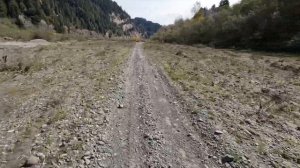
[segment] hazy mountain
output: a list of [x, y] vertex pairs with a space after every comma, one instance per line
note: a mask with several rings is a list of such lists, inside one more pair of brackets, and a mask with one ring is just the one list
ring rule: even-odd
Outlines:
[[156, 33], [161, 27], [161, 25], [157, 23], [154, 23], [143, 18], [137, 18], [139, 17], [132, 19], [132, 21], [134, 25], [134, 26], [139, 32], [143, 32], [143, 36], [145, 37], [149, 37]]

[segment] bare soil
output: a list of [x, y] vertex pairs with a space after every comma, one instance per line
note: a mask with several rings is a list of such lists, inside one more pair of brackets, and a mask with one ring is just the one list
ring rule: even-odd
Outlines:
[[220, 50], [204, 47], [198, 47], [153, 43], [135, 43], [128, 41], [90, 41], [71, 41], [51, 43], [43, 41], [33, 41], [28, 43], [10, 42], [0, 42], [0, 167], [41, 167], [45, 168], [76, 167], [183, 167], [187, 168], [248, 167], [262, 168], [267, 167], [299, 167], [300, 157], [300, 122], [299, 118], [300, 100], [300, 58], [288, 55]]

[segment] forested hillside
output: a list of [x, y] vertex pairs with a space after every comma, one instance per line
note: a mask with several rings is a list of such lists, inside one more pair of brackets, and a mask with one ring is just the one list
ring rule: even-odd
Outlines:
[[154, 39], [162, 41], [186, 44], [190, 44], [201, 43], [217, 47], [225, 47], [248, 48], [268, 50], [277, 50], [300, 51], [300, 0], [241, 0], [241, 2], [232, 6], [231, 7], [228, 0], [222, 0], [218, 6], [213, 6], [209, 9], [196, 6], [195, 14], [193, 18], [189, 20], [177, 20], [174, 25], [163, 27], [159, 32]]
[[157, 23], [154, 23], [143, 18], [137, 18], [139, 17], [132, 19], [132, 21], [134, 25], [139, 32], [143, 32], [144, 37], [148, 37], [147, 38], [151, 36], [157, 32], [161, 27], [161, 25]]
[[[103, 34], [109, 31], [119, 35], [125, 32], [123, 30], [121, 24], [126, 24], [127, 21], [130, 21], [130, 16], [115, 2], [111, 0], [0, 0], [0, 17], [7, 17], [12, 18], [17, 20], [19, 24], [23, 24], [19, 21], [20, 15], [24, 15], [27, 19], [31, 20], [33, 24], [39, 24], [41, 20], [45, 20], [48, 25], [52, 24], [57, 32], [62, 32], [66, 31], [66, 27], [72, 27], [80, 29], [86, 29], [95, 31]], [[119, 20], [117, 24], [115, 20]]]

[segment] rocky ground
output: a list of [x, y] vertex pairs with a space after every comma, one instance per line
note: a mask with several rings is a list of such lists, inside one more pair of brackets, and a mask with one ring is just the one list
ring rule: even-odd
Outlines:
[[100, 167], [100, 161], [112, 155], [102, 137], [109, 122], [107, 116], [111, 113], [110, 103], [115, 101], [119, 82], [118, 78], [122, 72], [123, 66], [132, 51], [133, 43], [126, 41], [70, 41], [59, 43], [47, 43], [43, 46], [37, 45], [33, 42], [8, 44], [7, 42], [0, 43], [0, 131], [0, 167], [90, 167]]
[[182, 167], [190, 168], [245, 167], [299, 167], [300, 157], [300, 127], [299, 113], [300, 105], [300, 57], [279, 54], [240, 52], [228, 50], [218, 50], [210, 48], [151, 43], [135, 43], [128, 41], [71, 41], [51, 43], [39, 40], [28, 42], [0, 42], [0, 167], [55, 167], [59, 168], [72, 167]]
[[300, 59], [299, 55], [277, 54], [227, 50], [218, 50], [201, 46], [197, 46], [193, 47], [167, 44], [147, 43], [145, 47], [146, 54], [153, 63], [165, 70], [168, 75], [171, 79], [179, 92], [179, 98], [185, 106], [193, 124], [198, 131], [197, 132], [208, 148], [213, 149], [214, 153], [207, 156], [213, 160], [223, 162], [226, 167], [257, 167], [261, 168], [268, 167], [287, 167], [289, 168], [300, 167], [300, 72]]
[[144, 54], [142, 47], [143, 43], [138, 43], [136, 46], [132, 55], [128, 62], [127, 68], [125, 72], [125, 83], [122, 96], [124, 98], [121, 105], [117, 111], [111, 115], [110, 121], [112, 121], [107, 133], [108, 141], [111, 145], [114, 152], [113, 163], [108, 167], [184, 167], [191, 168], [208, 167], [212, 168], [217, 167], [222, 167], [221, 163], [216, 162], [206, 156], [213, 153], [203, 142], [196, 132], [184, 110], [181, 105], [177, 100], [175, 91], [164, 74], [154, 66], [151, 65]]

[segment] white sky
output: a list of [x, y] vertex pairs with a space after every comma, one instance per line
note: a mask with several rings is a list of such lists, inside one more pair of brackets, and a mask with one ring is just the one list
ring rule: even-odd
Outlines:
[[[113, 0], [116, 2], [133, 18], [136, 17], [142, 17], [147, 19], [148, 20], [159, 23], [163, 25], [167, 25], [173, 23], [175, 19], [182, 17], [183, 18], [190, 18], [192, 15], [191, 10], [193, 6], [197, 1], [197, 0]], [[220, 0], [198, 0], [199, 1], [200, 1], [202, 7], [206, 7], [210, 8], [213, 4], [219, 5]], [[230, 3], [233, 4], [238, 2], [241, 0], [230, 0]]]

